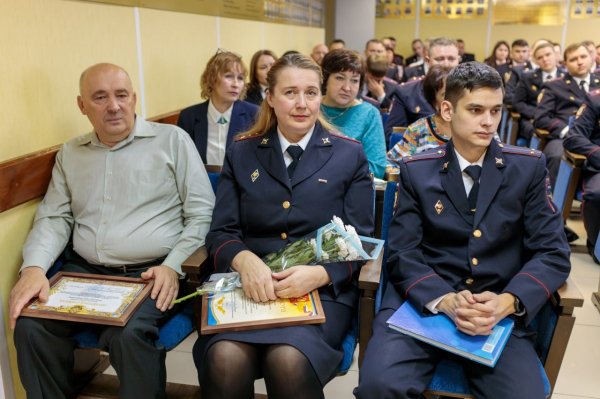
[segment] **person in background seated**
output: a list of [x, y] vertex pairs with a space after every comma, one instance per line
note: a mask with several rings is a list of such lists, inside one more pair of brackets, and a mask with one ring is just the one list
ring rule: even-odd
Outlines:
[[394, 63], [394, 59], [395, 55], [393, 50], [391, 46], [386, 45], [385, 50], [386, 48], [386, 57], [388, 61], [388, 68], [386, 74], [386, 78], [388, 78], [399, 84], [401, 83], [403, 72], [403, 64], [398, 65]]
[[[388, 119], [384, 127], [384, 131], [387, 143], [394, 127], [406, 127], [419, 119], [433, 114], [435, 111], [424, 97], [422, 80], [419, 79], [403, 84], [399, 89]], [[459, 64], [460, 58], [458, 51], [458, 46], [454, 40], [442, 37], [434, 39], [429, 42], [429, 50], [426, 59], [427, 71], [434, 65], [441, 65], [453, 68]]]
[[444, 99], [445, 91], [445, 79], [452, 68], [440, 65], [433, 65], [423, 80], [423, 92], [426, 100], [435, 111], [432, 115], [420, 119], [410, 125], [402, 135], [402, 137], [387, 154], [387, 168], [388, 172], [397, 172], [402, 158], [422, 152], [429, 149], [437, 147], [447, 142], [450, 138], [451, 133], [450, 128], [450, 124], [440, 116], [441, 104]]
[[600, 90], [597, 89], [589, 93], [591, 103], [582, 105], [564, 141], [564, 148], [572, 152], [586, 156], [583, 175], [583, 202], [582, 211], [584, 224], [587, 235], [587, 245], [588, 251], [596, 263], [600, 263], [594, 254], [594, 247], [597, 241], [600, 228]]
[[318, 64], [320, 65], [324, 56], [329, 52], [328, 48], [325, 44], [321, 43], [314, 46], [310, 55], [313, 60]]
[[596, 46], [593, 40], [584, 40], [582, 43], [588, 50], [590, 54], [590, 57], [592, 61], [592, 65], [590, 70], [592, 73], [597, 71], [600, 66], [597, 64], [596, 59]]
[[383, 43], [379, 40], [377, 39], [370, 39], [367, 43], [366, 42], [364, 54], [366, 60], [367, 59], [372, 56], [376, 56], [380, 57], [385, 56], [385, 47]]
[[[354, 394], [358, 399], [421, 398], [440, 359], [451, 359], [462, 366], [473, 396], [480, 398], [545, 399], [544, 384], [538, 366], [539, 362], [532, 336], [531, 322], [550, 297], [566, 280], [570, 272], [569, 247], [563, 234], [561, 214], [551, 200], [544, 157], [541, 152], [498, 143], [494, 138], [501, 116], [503, 104], [503, 82], [496, 70], [484, 64], [473, 62], [458, 65], [447, 77], [445, 99], [441, 105], [441, 115], [451, 126], [451, 140], [444, 146], [403, 159], [400, 166], [397, 208], [389, 229], [389, 257], [387, 268], [389, 279], [360, 370], [358, 387]], [[449, 318], [462, 333], [475, 336], [488, 336], [499, 321], [507, 317], [515, 318], [514, 330], [494, 368], [452, 354], [389, 328], [385, 321], [407, 300], [424, 315], [441, 313]]]
[[596, 46], [595, 55], [595, 62], [597, 66], [600, 66], [600, 44]]
[[267, 85], [266, 78], [268, 72], [277, 59], [275, 53], [270, 50], [259, 50], [252, 57], [250, 65], [250, 82], [249, 82], [246, 94], [245, 101], [260, 106], [266, 95], [265, 90]]
[[227, 153], [221, 177], [211, 229], [207, 237], [207, 245], [216, 273], [232, 269], [240, 274], [245, 295], [255, 302], [264, 302], [278, 298], [296, 298], [317, 289], [326, 315], [325, 324], [302, 325], [199, 336], [193, 350], [203, 399], [254, 398], [254, 380], [264, 378], [269, 398], [324, 399], [323, 388], [336, 374], [343, 355], [341, 345], [356, 313], [358, 296], [357, 279], [362, 262], [357, 261], [319, 265], [298, 265], [274, 274], [260, 258], [278, 250], [330, 222], [334, 215], [356, 228], [358, 234], [369, 236], [373, 231], [373, 188], [367, 161], [359, 142], [333, 133], [330, 126], [319, 118], [322, 79], [320, 67], [307, 56], [291, 55], [279, 59], [269, 71], [267, 97], [261, 106], [258, 121], [250, 131], [237, 138]]
[[[83, 330], [94, 329], [99, 335], [99, 343], [109, 354], [110, 361], [119, 376], [119, 398], [166, 398], [165, 349], [156, 345], [160, 325], [170, 317], [182, 274], [181, 263], [202, 245], [211, 221], [214, 199], [209, 179], [194, 145], [187, 134], [176, 126], [148, 122], [135, 115], [136, 96], [129, 75], [119, 66], [103, 63], [88, 67], [80, 76], [80, 94], [77, 99], [79, 109], [90, 121], [94, 131], [66, 142], [57, 154], [49, 187], [37, 210], [33, 226], [23, 248], [23, 263], [18, 280], [10, 294], [9, 319], [14, 336], [20, 378], [29, 399], [77, 397], [73, 372], [75, 342], [73, 337]], [[143, 302], [124, 327], [80, 323], [41, 318], [19, 317], [23, 308], [31, 299], [48, 300], [49, 282], [46, 273], [64, 251], [62, 271], [124, 277], [138, 277], [155, 281], [150, 296]]]
[[323, 77], [321, 110], [326, 120], [344, 134], [361, 142], [368, 161], [371, 172], [378, 178], [383, 178], [385, 170], [385, 154], [386, 148], [383, 131], [383, 127], [379, 110], [372, 105], [356, 98], [364, 78], [364, 66], [359, 54], [351, 50], [337, 50], [327, 54], [323, 60], [322, 67]]
[[484, 60], [484, 63], [491, 66], [499, 72], [500, 76], [504, 77], [505, 73], [509, 72], [510, 58], [510, 50], [509, 45], [506, 41], [502, 40], [497, 42], [494, 47], [492, 53], [489, 57]]
[[382, 38], [382, 43], [387, 47], [391, 48], [394, 54], [393, 63], [397, 65], [399, 67], [403, 67], [404, 65], [404, 59], [402, 55], [398, 54], [395, 53], [397, 42], [395, 38], [396, 37], [390, 36], [383, 39]]
[[412, 41], [411, 46], [414, 54], [406, 58], [405, 63], [406, 67], [410, 67], [419, 62], [424, 62], [424, 51], [425, 47], [422, 40], [417, 38]]
[[473, 53], [469, 53], [465, 52], [465, 43], [463, 39], [457, 39], [456, 41], [458, 46], [459, 52], [461, 59], [460, 63], [470, 62], [475, 61], [475, 57]]
[[329, 45], [329, 51], [331, 51], [339, 49], [344, 49], [346, 46], [345, 41], [341, 39], [338, 38], [331, 41]]
[[537, 99], [544, 82], [553, 80], [563, 76], [564, 72], [563, 68], [558, 68], [558, 60], [552, 44], [548, 42], [543, 42], [533, 49], [533, 57], [539, 67], [536, 70], [523, 73], [519, 81], [513, 94], [513, 110], [520, 114], [519, 125], [519, 136], [524, 138], [529, 142], [535, 130], [533, 122], [537, 105]]
[[391, 79], [385, 77], [388, 70], [388, 60], [384, 53], [383, 55], [372, 55], [367, 58], [366, 65], [365, 81], [361, 93], [361, 98], [368, 98], [372, 104], [378, 104], [379, 110], [388, 110], [397, 94], [399, 86], [396, 82]]
[[240, 56], [231, 52], [219, 50], [215, 55], [210, 58], [201, 77], [201, 97], [208, 101], [185, 108], [181, 111], [177, 125], [186, 131], [191, 136], [204, 163], [210, 165], [222, 165], [226, 149], [231, 143], [235, 135], [248, 129], [253, 123], [258, 109], [256, 105], [240, 100], [245, 95], [245, 82], [247, 71]]
[[563, 140], [569, 129], [569, 118], [575, 115], [580, 106], [589, 102], [588, 91], [600, 88], [600, 76], [590, 73], [591, 59], [588, 51], [582, 43], [575, 43], [565, 49], [564, 57], [566, 61], [567, 73], [562, 77], [544, 83], [542, 90], [539, 95], [534, 117], [534, 128], [543, 129], [549, 132], [548, 140], [543, 151], [547, 158], [549, 175], [553, 188], [563, 154]]
[[[523, 73], [528, 72], [533, 70], [533, 66], [529, 60], [530, 56], [530, 49], [527, 41], [523, 39], [516, 39], [511, 46], [511, 60], [509, 64], [509, 70], [504, 74], [505, 90], [504, 103], [513, 106], [513, 95], [517, 85]], [[540, 42], [547, 42], [545, 39]]]

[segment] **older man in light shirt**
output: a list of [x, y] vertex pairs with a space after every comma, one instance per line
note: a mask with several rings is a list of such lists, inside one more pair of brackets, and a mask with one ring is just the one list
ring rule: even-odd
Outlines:
[[[49, 294], [48, 270], [64, 250], [63, 271], [90, 273], [111, 276], [129, 276], [155, 280], [150, 296], [136, 311], [125, 327], [99, 326], [99, 342], [109, 353], [111, 362], [120, 379], [119, 397], [165, 398], [166, 374], [164, 349], [155, 346], [159, 324], [169, 316], [173, 301], [177, 296], [182, 262], [203, 244], [211, 219], [214, 197], [205, 169], [189, 135], [175, 126], [147, 122], [135, 115], [136, 96], [126, 70], [111, 64], [97, 64], [85, 70], [80, 79], [80, 94], [77, 100], [80, 110], [91, 122], [94, 131], [65, 143], [57, 155], [50, 186], [37, 212], [33, 228], [24, 246], [20, 277], [10, 296], [10, 323], [13, 328], [20, 376], [29, 398], [69, 398], [74, 396], [72, 371], [74, 342], [72, 337], [84, 324], [19, 316], [24, 306], [34, 297], [46, 302]], [[70, 240], [73, 248], [65, 250]]]

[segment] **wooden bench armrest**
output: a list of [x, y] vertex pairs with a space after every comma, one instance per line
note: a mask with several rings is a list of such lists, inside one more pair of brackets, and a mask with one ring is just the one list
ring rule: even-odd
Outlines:
[[583, 307], [584, 298], [578, 288], [572, 280], [569, 277], [562, 286], [557, 290], [556, 294], [557, 304], [562, 307], [566, 308]]
[[574, 164], [575, 166], [580, 167], [582, 166], [586, 159], [586, 156], [581, 154], [574, 153], [567, 150], [564, 150], [564, 154], [566, 159]]
[[544, 129], [536, 128], [535, 131], [536, 135], [541, 138], [547, 138], [550, 134], [550, 132], [549, 131]]
[[521, 117], [520, 113], [513, 111], [512, 110], [510, 114], [512, 119], [515, 120], [515, 121], [520, 119]]
[[383, 248], [379, 255], [376, 259], [367, 261], [361, 269], [359, 276], [359, 289], [363, 290], [376, 291], [379, 286], [382, 265], [383, 255]]
[[152, 122], [176, 125], [178, 121], [180, 113], [181, 110], [176, 110], [174, 111], [173, 111], [162, 114], [149, 118], [148, 117], [148, 121]]
[[394, 127], [393, 128], [393, 133], [402, 133], [406, 131], [407, 127], [404, 127], [396, 126]]
[[205, 246], [201, 246], [191, 255], [182, 263], [182, 271], [189, 275], [199, 275], [200, 273], [201, 265], [205, 262], [208, 257], [207, 251]]

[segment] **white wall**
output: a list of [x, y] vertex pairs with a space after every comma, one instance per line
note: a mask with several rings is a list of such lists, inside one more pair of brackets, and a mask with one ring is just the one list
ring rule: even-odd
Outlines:
[[341, 38], [346, 42], [346, 46], [361, 53], [364, 51], [365, 43], [370, 39], [375, 38], [375, 0], [335, 0], [335, 15], [334, 38]]

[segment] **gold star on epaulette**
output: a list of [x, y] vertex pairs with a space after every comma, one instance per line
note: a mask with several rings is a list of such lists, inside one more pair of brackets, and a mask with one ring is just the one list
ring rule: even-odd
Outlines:
[[534, 92], [535, 91], [537, 90], [537, 86], [536, 85], [532, 85], [531, 88]]
[[324, 137], [323, 139], [322, 137], [323, 144], [330, 144], [330, 140], [329, 137]]
[[574, 96], [570, 96], [569, 99], [570, 101], [574, 101], [575, 100]]
[[498, 167], [498, 165], [502, 166], [503, 164], [503, 160], [504, 159], [500, 158], [495, 157], [495, 162]]
[[416, 106], [415, 109], [415, 113], [419, 113], [421, 109], [420, 106]]
[[570, 80], [566, 80], [565, 82], [566, 84], [570, 84], [572, 82]]

